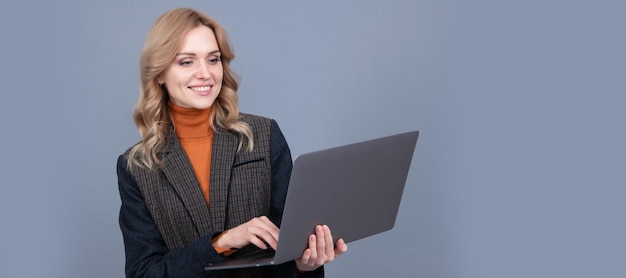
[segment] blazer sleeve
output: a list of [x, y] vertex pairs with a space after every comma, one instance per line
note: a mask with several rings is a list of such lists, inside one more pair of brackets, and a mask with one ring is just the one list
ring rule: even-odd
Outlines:
[[270, 213], [269, 218], [279, 227], [282, 220], [282, 213], [284, 208], [292, 167], [292, 160], [290, 151], [286, 141], [276, 121], [271, 120], [270, 141], [271, 176], [271, 190], [272, 194], [271, 196]]
[[[284, 207], [292, 169], [292, 157], [287, 143], [276, 121], [272, 120], [271, 124], [270, 139], [271, 173], [272, 193], [269, 218], [279, 227], [282, 220], [282, 214]], [[269, 271], [273, 277], [294, 277], [297, 273], [297, 277], [308, 278], [319, 278], [324, 277], [324, 267], [322, 266], [315, 270], [310, 272], [306, 272], [298, 273], [294, 261], [290, 261], [281, 265], [269, 267]]]
[[226, 260], [218, 254], [212, 246], [212, 237], [218, 233], [201, 237], [188, 247], [180, 249], [170, 250], [165, 245], [160, 233], [147, 208], [143, 197], [136, 183], [127, 168], [125, 157], [119, 156], [117, 164], [117, 170], [119, 191], [122, 203], [119, 218], [120, 227], [123, 235], [126, 258], [125, 271], [127, 277], [206, 277], [208, 273], [203, 268], [210, 262], [218, 262]]

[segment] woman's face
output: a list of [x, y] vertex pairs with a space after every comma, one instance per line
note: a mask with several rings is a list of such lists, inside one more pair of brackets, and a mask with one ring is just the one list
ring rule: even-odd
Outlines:
[[209, 108], [213, 103], [217, 97], [221, 89], [223, 77], [223, 69], [221, 59], [221, 55], [213, 30], [206, 26], [202, 25], [191, 30], [186, 35], [181, 49], [170, 66], [158, 77], [160, 82], [163, 82], [167, 88], [170, 99], [174, 105], [187, 108], [204, 109]]

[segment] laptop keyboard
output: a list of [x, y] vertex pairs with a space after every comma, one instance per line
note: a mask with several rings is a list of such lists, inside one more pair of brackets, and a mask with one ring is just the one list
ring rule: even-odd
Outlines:
[[274, 256], [275, 252], [273, 249], [269, 248], [265, 250], [261, 249], [241, 256], [240, 258], [243, 259], [251, 261], [266, 258], [271, 258]]

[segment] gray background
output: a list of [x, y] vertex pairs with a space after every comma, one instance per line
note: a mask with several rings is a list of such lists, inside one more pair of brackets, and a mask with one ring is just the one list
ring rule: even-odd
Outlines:
[[625, 115], [626, 39], [623, 1], [530, 0], [524, 1], [327, 1], [179, 1], [59, 1], [3, 1], [0, 5], [0, 87], [2, 91], [0, 115], [0, 183], [0, 277], [123, 277], [123, 244], [116, 217], [120, 206], [115, 171], [115, 157], [139, 139], [131, 118], [138, 92], [138, 58], [148, 29], [157, 16], [171, 7], [188, 6], [200, 9], [220, 20], [231, 35], [237, 55], [235, 70], [243, 77], [240, 93], [242, 110], [275, 118], [283, 130], [294, 154], [419, 128], [421, 133], [395, 230], [351, 244], [350, 252], [327, 267], [328, 277], [626, 277], [626, 236]]

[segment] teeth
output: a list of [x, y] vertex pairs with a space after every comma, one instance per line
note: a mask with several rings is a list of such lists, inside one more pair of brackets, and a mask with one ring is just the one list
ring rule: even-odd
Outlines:
[[211, 86], [204, 86], [200, 87], [191, 87], [189, 88], [195, 91], [209, 91], [211, 88]]

